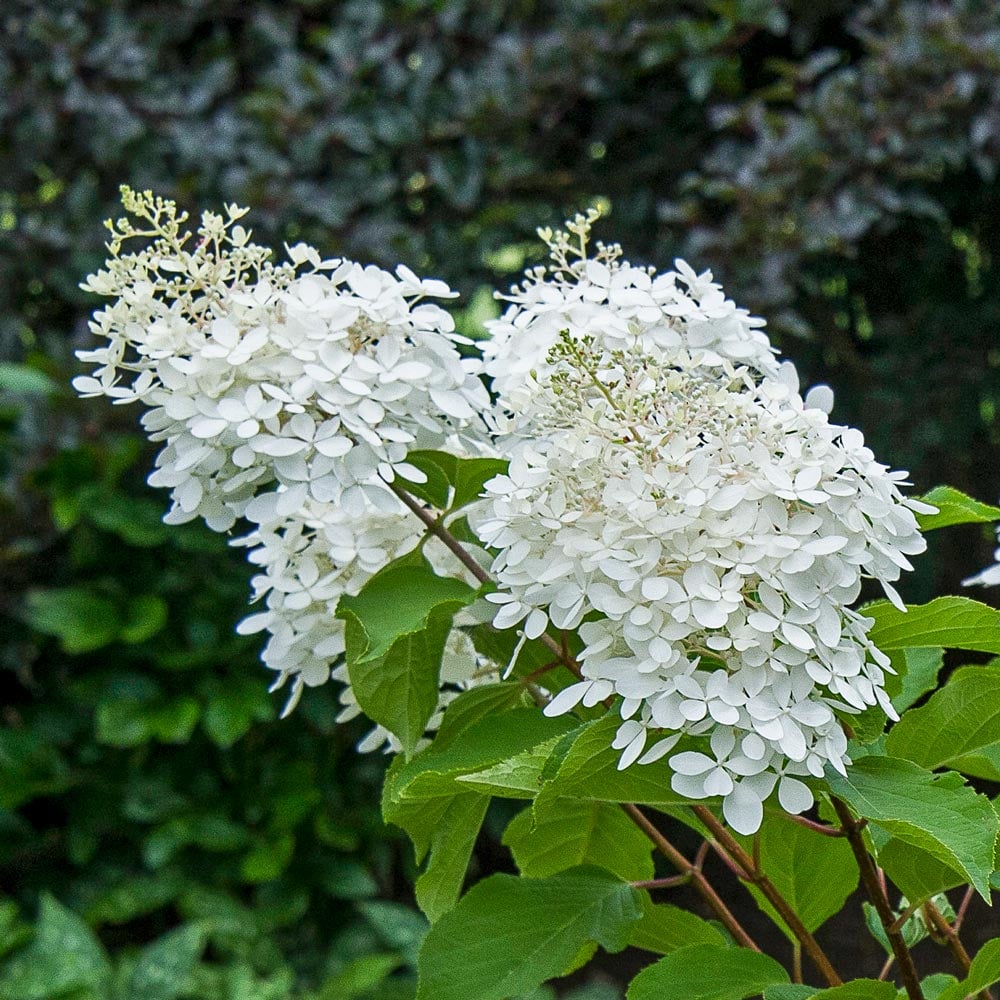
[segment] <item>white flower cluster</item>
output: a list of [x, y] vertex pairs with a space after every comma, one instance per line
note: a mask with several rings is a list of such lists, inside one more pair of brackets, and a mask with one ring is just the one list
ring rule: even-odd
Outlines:
[[[324, 683], [344, 650], [343, 623], [333, 617], [340, 595], [355, 594], [375, 572], [418, 544], [423, 529], [388, 488], [398, 474], [420, 483], [424, 475], [404, 460], [412, 448], [465, 447], [465, 435], [482, 437], [475, 428], [490, 399], [478, 375], [479, 361], [460, 357], [452, 315], [426, 299], [454, 296], [443, 282], [420, 279], [402, 265], [393, 273], [345, 260], [322, 260], [313, 247], [289, 247], [290, 264], [274, 265], [238, 221], [246, 211], [230, 205], [225, 216], [204, 212], [194, 246], [174, 203], [123, 188], [123, 203], [142, 228], [126, 218], [113, 225], [107, 269], [90, 276], [82, 288], [113, 299], [93, 316], [91, 331], [107, 343], [77, 356], [97, 367], [73, 382], [80, 394], [146, 405], [142, 423], [152, 440], [164, 443], [149, 483], [170, 489], [174, 505], [165, 520], [173, 524], [201, 517], [213, 530], [226, 531], [241, 517], [258, 526], [240, 541], [262, 573], [254, 579], [255, 597], [268, 609], [241, 622], [240, 632], [268, 631], [263, 662], [279, 674], [274, 687], [293, 681], [286, 713], [296, 704], [304, 687]], [[475, 657], [468, 658], [466, 678], [454, 667], [448, 679], [466, 681], [481, 668]], [[137, 237], [146, 247], [123, 255], [122, 244]], [[344, 704], [355, 705], [349, 690]]]
[[[493, 451], [510, 458], [509, 472], [492, 480], [468, 519], [481, 542], [495, 552], [495, 625], [536, 639], [550, 626], [580, 632], [580, 681], [555, 695], [545, 710], [554, 715], [618, 698], [620, 768], [669, 756], [674, 788], [689, 798], [720, 797], [730, 825], [745, 834], [758, 828], [769, 795], [796, 814], [813, 803], [803, 778], [849, 764], [842, 717], [873, 707], [894, 715], [883, 685], [889, 662], [866, 637], [872, 621], [849, 609], [866, 578], [879, 581], [894, 604], [903, 606], [891, 584], [924, 547], [913, 512], [930, 509], [898, 492], [904, 476], [877, 463], [859, 431], [828, 423], [833, 393], [822, 385], [801, 398], [794, 366], [778, 361], [759, 320], [729, 301], [710, 273], [697, 274], [681, 261], [665, 275], [627, 263], [618, 246], [587, 247], [595, 212], [570, 221], [565, 232], [544, 232], [553, 263], [531, 270], [483, 345], [484, 361], [461, 358], [451, 315], [426, 299], [452, 296], [445, 284], [321, 256], [304, 244], [289, 249], [289, 264], [273, 265], [240, 225], [241, 209], [203, 216], [193, 250], [172, 203], [124, 190], [126, 208], [148, 226], [114, 225], [109, 265], [83, 286], [113, 299], [91, 324], [107, 345], [79, 354], [96, 368], [75, 383], [80, 392], [148, 406], [142, 422], [153, 440], [164, 442], [151, 482], [173, 491], [172, 523], [199, 517], [222, 532], [243, 518], [256, 526], [240, 543], [260, 570], [252, 585], [265, 610], [246, 618], [239, 631], [269, 633], [262, 659], [290, 689], [289, 712], [306, 686], [342, 680], [342, 720], [360, 711], [343, 665], [344, 632], [335, 607], [390, 562], [419, 544], [424, 531], [392, 491], [396, 476], [423, 481], [406, 456], [414, 448]], [[496, 675], [457, 628], [447, 641], [440, 709], [460, 690]], [[452, 554], [430, 540], [423, 547], [441, 573], [464, 573]], [[362, 746], [397, 745], [377, 726]], [[123, 256], [122, 243], [135, 236], [147, 240], [146, 249]], [[479, 378], [492, 377], [494, 404]]]
[[[278, 504], [279, 513], [292, 514], [308, 495], [360, 515], [369, 504], [395, 512], [399, 505], [385, 490], [397, 473], [420, 477], [404, 460], [410, 448], [436, 448], [485, 409], [489, 398], [476, 372], [479, 362], [459, 357], [451, 314], [424, 299], [453, 296], [443, 281], [421, 280], [401, 265], [394, 274], [346, 260], [322, 260], [314, 249], [301, 245], [289, 249], [292, 263], [275, 267], [236, 221], [244, 212], [230, 207], [228, 219], [205, 212], [196, 249], [187, 250], [172, 203], [126, 192], [126, 206], [153, 227], [137, 233], [124, 219], [113, 243], [108, 269], [91, 276], [82, 287], [115, 300], [95, 314], [90, 329], [108, 344], [78, 355], [97, 366], [92, 376], [79, 376], [73, 383], [82, 395], [106, 395], [118, 402], [140, 401], [148, 407], [142, 422], [152, 440], [164, 442], [151, 483], [172, 490], [171, 524], [201, 516], [215, 530], [227, 530], [239, 516], [255, 518], [249, 502], [276, 481], [283, 495], [262, 502]], [[151, 245], [135, 254], [119, 255], [120, 240], [132, 236], [153, 237]]]
[[[765, 323], [727, 299], [709, 271], [698, 276], [683, 260], [675, 261], [676, 270], [658, 275], [652, 268], [638, 267], [623, 259], [620, 246], [598, 243], [596, 257], [588, 257], [589, 230], [599, 213], [595, 209], [567, 223], [568, 232], [539, 231], [551, 251], [551, 264], [529, 270], [522, 284], [503, 297], [511, 303], [500, 319], [486, 323], [491, 338], [483, 343], [484, 367], [502, 404], [501, 414], [531, 417], [536, 411], [537, 390], [547, 388], [557, 371], [572, 373], [576, 367], [572, 352], [559, 349], [585, 339], [596, 356], [597, 374], [604, 378], [613, 378], [611, 355], [639, 344], [650, 361], [669, 360], [678, 349], [693, 353], [706, 367], [720, 364], [723, 359], [746, 365], [761, 374], [774, 374], [778, 369], [775, 352], [761, 328]], [[512, 426], [501, 418], [501, 426]]]
[[[588, 317], [596, 270], [580, 246], [578, 261], [567, 269], [560, 260], [551, 286], [539, 274], [529, 302], [522, 292], [500, 327], [507, 343], [531, 343], [537, 323], [548, 346], [532, 372], [507, 382], [512, 395], [499, 398], [525, 439], [513, 442], [509, 473], [487, 483], [487, 500], [473, 513], [472, 524], [483, 543], [499, 552], [492, 569], [498, 581], [496, 627], [520, 626], [530, 639], [548, 626], [578, 630], [585, 645], [579, 658], [582, 680], [559, 693], [546, 708], [553, 716], [619, 696], [623, 720], [613, 746], [621, 750], [620, 768], [668, 755], [683, 736], [708, 735], [711, 754], [686, 749], [670, 758], [675, 790], [690, 797], [722, 796], [726, 819], [741, 833], [758, 829], [764, 802], [776, 788], [782, 808], [797, 814], [812, 805], [812, 794], [800, 776], [821, 776], [827, 763], [843, 772], [848, 742], [837, 715], [876, 706], [894, 715], [882, 682], [890, 661], [866, 639], [872, 621], [850, 610], [865, 577], [879, 580], [894, 603], [901, 603], [891, 584], [925, 546], [912, 512], [926, 506], [901, 497], [897, 486], [904, 477], [877, 463], [859, 431], [830, 424], [819, 403], [832, 403], [827, 388], [802, 401], [793, 367], [774, 365], [764, 336], [703, 277], [687, 284], [709, 290], [721, 329], [713, 334], [711, 317], [699, 314], [697, 344], [689, 336], [691, 311], [634, 313], [635, 270], [604, 252], [601, 288], [631, 288], [620, 310], [608, 298]], [[503, 340], [493, 351], [494, 366], [504, 357]], [[558, 233], [553, 242], [564, 251], [569, 238]]]

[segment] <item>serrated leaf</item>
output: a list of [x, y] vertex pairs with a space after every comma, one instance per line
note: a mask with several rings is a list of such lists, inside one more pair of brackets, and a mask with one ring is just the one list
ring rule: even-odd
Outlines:
[[891, 658], [897, 674], [886, 674], [886, 690], [897, 713], [901, 714], [913, 705], [923, 695], [937, 686], [937, 678], [944, 661], [944, 650], [938, 647], [916, 648], [892, 651]]
[[350, 663], [375, 660], [385, 655], [399, 638], [422, 631], [432, 613], [443, 606], [460, 607], [472, 602], [477, 592], [461, 580], [439, 576], [424, 562], [405, 557], [374, 575], [356, 596], [343, 596], [339, 602], [336, 615], [349, 623], [353, 621], [359, 629], [348, 642], [347, 657]]
[[630, 984], [627, 993], [627, 1000], [741, 1000], [761, 994], [769, 986], [788, 982], [788, 974], [775, 960], [766, 955], [743, 948], [728, 949], [712, 945], [693, 945], [673, 952], [642, 971]]
[[706, 921], [691, 912], [669, 904], [654, 904], [646, 892], [643, 899], [643, 915], [633, 928], [629, 940], [629, 945], [659, 954], [668, 954], [680, 948], [698, 944], [705, 944], [726, 947], [727, 943], [723, 934]]
[[421, 949], [418, 963], [419, 981], [417, 1000], [504, 1000], [533, 990], [549, 979], [564, 973], [586, 942], [596, 941], [611, 952], [625, 947], [631, 927], [642, 913], [637, 891], [608, 872], [594, 868], [578, 868], [546, 878], [529, 879], [497, 874], [477, 884], [430, 929]]
[[540, 789], [546, 767], [550, 757], [561, 743], [563, 736], [557, 736], [483, 770], [457, 776], [456, 780], [463, 785], [486, 794], [507, 798], [534, 798]]
[[470, 793], [454, 796], [436, 826], [430, 842], [430, 854], [427, 866], [416, 882], [416, 900], [422, 911], [432, 923], [453, 907], [457, 901], [465, 878], [473, 848], [489, 804], [489, 797]]
[[392, 801], [424, 799], [470, 791], [470, 786], [456, 781], [461, 776], [481, 771], [555, 738], [575, 727], [575, 721], [568, 717], [548, 718], [537, 708], [518, 708], [494, 715], [487, 716], [457, 736], [441, 751], [433, 743], [394, 773], [390, 792]]
[[973, 776], [995, 781], [1000, 780], [1000, 669], [993, 667], [969, 666], [956, 671], [945, 686], [934, 694], [923, 707], [907, 711], [889, 733], [886, 746], [889, 755], [910, 760], [930, 770], [945, 766]]
[[987, 523], [1000, 520], [1000, 508], [978, 501], [950, 486], [938, 486], [919, 499], [938, 508], [938, 514], [916, 514], [922, 532], [958, 524], [973, 523]]
[[895, 758], [874, 756], [855, 761], [846, 778], [828, 769], [827, 781], [832, 793], [846, 801], [857, 814], [875, 823], [902, 841], [927, 852], [943, 864], [952, 868], [989, 900], [989, 875], [993, 870], [994, 845], [998, 828], [997, 817], [989, 800], [968, 787], [957, 773], [933, 774], [910, 762]]
[[[825, 921], [838, 912], [857, 886], [860, 874], [847, 838], [833, 838], [815, 832], [775, 811], [767, 810], [759, 834], [758, 846], [761, 866], [810, 932], [817, 930]], [[758, 903], [792, 941], [795, 937], [764, 897], [750, 886]]]
[[537, 812], [528, 807], [511, 820], [501, 841], [510, 848], [520, 872], [528, 877], [543, 877], [580, 865], [597, 865], [630, 882], [653, 879], [652, 844], [616, 804], [560, 798]]
[[905, 614], [886, 600], [862, 608], [862, 613], [875, 621], [868, 638], [879, 648], [885, 651], [918, 647], [937, 647], [972, 650], [1000, 654], [1000, 611], [979, 602], [963, 597], [940, 597], [924, 605], [909, 606]]
[[168, 933], [143, 950], [125, 981], [122, 992], [124, 996], [140, 998], [144, 1000], [174, 1000], [187, 989], [188, 979], [199, 958], [204, 947], [205, 937], [204, 932], [199, 926], [189, 925]]
[[398, 738], [407, 754], [412, 752], [425, 733], [428, 722], [438, 707], [440, 695], [440, 667], [446, 641], [452, 627], [453, 612], [458, 606], [448, 603], [431, 612], [423, 628], [416, 632], [404, 635], [397, 639], [385, 655], [376, 659], [348, 660], [348, 672], [352, 690], [361, 709], [374, 721], [384, 726]]
[[459, 734], [486, 717], [516, 707], [526, 707], [528, 703], [524, 687], [517, 683], [507, 682], [479, 686], [462, 692], [449, 703], [445, 711], [434, 743], [437, 750], [444, 750]]
[[878, 861], [893, 883], [911, 903], [921, 902], [946, 890], [966, 883], [963, 875], [925, 850], [904, 842], [896, 838], [891, 838], [878, 849]]
[[966, 997], [977, 993], [1000, 981], [1000, 938], [995, 938], [985, 943], [973, 959], [966, 978], [946, 988], [939, 996], [939, 1000], [962, 1000]]
[[358, 704], [369, 717], [395, 734], [410, 754], [424, 734], [427, 723], [438, 706], [440, 665], [445, 643], [455, 611], [472, 601], [476, 592], [460, 580], [437, 576], [427, 564], [406, 556], [374, 576], [356, 596], [342, 597], [336, 614], [346, 622], [345, 635], [347, 668]]
[[620, 751], [613, 750], [611, 743], [622, 720], [613, 711], [608, 715], [584, 726], [570, 747], [554, 777], [545, 783], [539, 795], [538, 806], [560, 797], [654, 805], [680, 805], [689, 802], [670, 788], [671, 771], [665, 760], [618, 770]]
[[804, 1000], [809, 997], [813, 1000], [896, 1000], [897, 992], [896, 988], [892, 983], [868, 979], [860, 979], [847, 982], [840, 986], [821, 989], [794, 984], [772, 987], [765, 991], [764, 1000]]
[[36, 935], [30, 945], [11, 960], [0, 983], [0, 994], [7, 1000], [46, 1000], [72, 991], [89, 989], [100, 995], [106, 995], [110, 980], [111, 966], [101, 943], [83, 920], [47, 893], [42, 896]]

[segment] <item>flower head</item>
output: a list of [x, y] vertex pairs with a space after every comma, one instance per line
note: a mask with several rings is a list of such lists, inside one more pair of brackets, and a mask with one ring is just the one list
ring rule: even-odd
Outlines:
[[687, 750], [670, 758], [677, 790], [694, 797], [722, 795], [730, 823], [745, 833], [758, 828], [762, 801], [777, 787], [782, 806], [799, 812], [812, 802], [799, 776], [821, 776], [826, 765], [842, 770], [848, 761], [840, 717], [874, 706], [894, 715], [883, 685], [889, 661], [866, 637], [872, 621], [850, 609], [866, 577], [879, 581], [893, 603], [901, 604], [892, 584], [925, 547], [910, 502], [898, 492], [904, 475], [877, 463], [859, 431], [828, 422], [829, 390], [801, 399], [794, 367], [773, 363], [765, 339], [750, 364], [737, 364], [731, 355], [649, 332], [671, 328], [667, 321], [631, 315], [609, 335], [601, 315], [571, 330], [562, 312], [545, 352], [539, 355], [531, 398], [522, 408], [515, 388], [499, 404], [516, 413], [508, 440], [513, 455], [508, 473], [487, 483], [487, 498], [470, 519], [481, 541], [498, 552], [493, 568], [501, 589], [488, 598], [499, 606], [493, 623], [538, 636], [549, 624], [578, 631], [585, 644], [579, 658], [582, 680], [555, 697], [546, 711], [555, 715], [617, 695], [623, 720], [616, 743], [623, 767], [669, 754], [681, 736], [708, 737], [715, 757]]

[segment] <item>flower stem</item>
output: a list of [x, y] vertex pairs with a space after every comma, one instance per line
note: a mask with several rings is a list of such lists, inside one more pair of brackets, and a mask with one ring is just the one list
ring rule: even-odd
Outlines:
[[[971, 958], [959, 938], [957, 925], [950, 925], [944, 916], [933, 902], [928, 901], [922, 906], [929, 921], [941, 936], [951, 952], [957, 964], [967, 976], [971, 965]], [[989, 989], [984, 989], [975, 995], [981, 1000], [993, 1000], [992, 994]]]
[[657, 848], [677, 869], [682, 875], [689, 876], [693, 886], [706, 902], [736, 941], [742, 946], [758, 952], [761, 950], [718, 895], [702, 872], [697, 864], [691, 864], [683, 854], [662, 834], [636, 805], [629, 803], [622, 803], [622, 808], [625, 812]]
[[[456, 557], [462, 564], [481, 584], [493, 584], [494, 582], [488, 571], [483, 568], [459, 540], [455, 538], [429, 508], [423, 506], [410, 494], [396, 483], [387, 483], [389, 487], [403, 503], [425, 526], [429, 534], [438, 538]], [[538, 638], [555, 656], [564, 665], [579, 676], [579, 667], [575, 661], [561, 645], [546, 632]]]
[[909, 1000], [925, 1000], [912, 957], [900, 930], [895, 927], [895, 918], [884, 887], [863, 839], [859, 822], [855, 819], [846, 805], [836, 797], [830, 798], [858, 864], [862, 882], [877, 912], [899, 967], [900, 975]]
[[708, 808], [704, 806], [691, 806], [694, 812], [733, 861], [745, 874], [745, 880], [755, 885], [771, 904], [794, 935], [807, 955], [830, 986], [842, 985], [842, 981], [818, 943], [802, 922], [798, 915], [757, 864]]

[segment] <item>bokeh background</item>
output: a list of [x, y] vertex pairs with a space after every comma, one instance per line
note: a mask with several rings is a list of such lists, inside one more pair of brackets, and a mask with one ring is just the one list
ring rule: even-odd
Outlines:
[[[808, 380], [835, 386], [835, 419], [861, 427], [883, 461], [909, 470], [920, 491], [946, 481], [986, 501], [1000, 495], [1000, 7], [971, 0], [689, 0], [345, 0], [2, 0], [0, 19], [0, 994], [9, 1000], [96, 999], [111, 975], [125, 1000], [399, 1000], [413, 996], [412, 961], [425, 924], [411, 901], [412, 856], [400, 833], [381, 825], [377, 803], [384, 760], [353, 753], [362, 726], [335, 726], [336, 692], [312, 689], [290, 721], [278, 722], [254, 639], [233, 636], [249, 590], [242, 553], [201, 527], [163, 528], [164, 499], [143, 484], [153, 458], [130, 409], [74, 400], [68, 387], [93, 301], [76, 286], [104, 258], [102, 220], [115, 214], [119, 183], [152, 188], [195, 210], [232, 200], [249, 206], [259, 241], [310, 241], [324, 251], [442, 276], [462, 291], [468, 329], [497, 309], [490, 294], [541, 255], [534, 229], [596, 202], [609, 210], [598, 235], [623, 242], [631, 259], [666, 266], [678, 255], [714, 271], [734, 299], [768, 318], [770, 333]], [[944, 533], [904, 590], [911, 602], [949, 591], [993, 558], [991, 534], [974, 527]], [[625, 955], [534, 999], [614, 1000], [642, 957]], [[819, 936], [865, 975], [879, 968], [877, 948], [831, 926]], [[509, 869], [498, 809], [476, 849], [475, 874]]]

